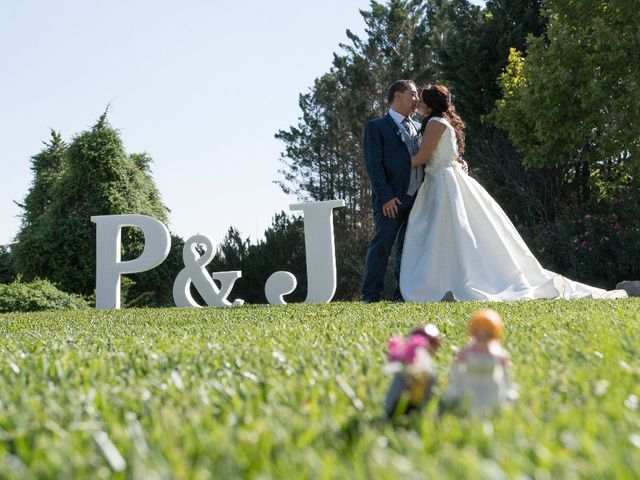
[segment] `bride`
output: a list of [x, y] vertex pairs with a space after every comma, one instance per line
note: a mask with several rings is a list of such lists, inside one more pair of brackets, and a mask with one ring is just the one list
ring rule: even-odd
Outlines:
[[447, 88], [440, 85], [429, 85], [422, 90], [418, 110], [424, 118], [422, 123], [423, 139], [419, 151], [411, 158], [412, 166], [425, 165], [425, 179], [418, 192], [408, 220], [400, 272], [400, 290], [405, 301], [438, 301], [449, 291], [458, 300], [506, 300], [548, 298], [623, 298], [628, 295], [622, 290], [607, 291], [576, 282], [544, 269], [536, 259], [504, 212], [480, 184], [464, 173], [456, 159], [464, 148], [464, 125], [454, 108]]

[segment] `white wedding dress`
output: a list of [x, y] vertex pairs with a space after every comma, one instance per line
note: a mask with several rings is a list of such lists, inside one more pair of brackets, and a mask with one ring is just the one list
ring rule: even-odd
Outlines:
[[450, 290], [458, 300], [512, 300], [546, 298], [623, 298], [628, 296], [624, 290], [608, 291], [572, 281], [543, 268], [531, 252], [507, 216], [481, 185], [465, 173], [457, 161], [457, 147], [454, 128], [443, 118], [435, 117], [429, 120], [440, 122], [447, 127], [425, 166], [425, 179], [418, 192], [408, 220], [400, 271], [400, 289], [405, 301], [439, 301]]

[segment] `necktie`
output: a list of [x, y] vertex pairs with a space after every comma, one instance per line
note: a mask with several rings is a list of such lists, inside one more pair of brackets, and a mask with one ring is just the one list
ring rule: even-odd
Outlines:
[[[419, 136], [415, 127], [408, 116], [406, 118], [401, 122], [404, 128], [400, 129], [404, 132], [402, 134], [410, 154], [413, 156], [419, 151]], [[411, 169], [411, 174], [407, 194], [412, 196], [416, 193], [424, 177], [424, 167], [415, 167]]]
[[404, 135], [406, 143], [411, 155], [415, 155], [417, 152], [419, 147], [418, 142], [418, 135], [416, 130], [408, 116], [402, 122], [405, 131]]

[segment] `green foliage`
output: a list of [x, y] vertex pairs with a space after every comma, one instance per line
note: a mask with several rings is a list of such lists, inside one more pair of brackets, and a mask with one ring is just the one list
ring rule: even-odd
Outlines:
[[510, 137], [523, 154], [527, 165], [535, 167], [559, 164], [585, 164], [606, 170], [622, 168], [636, 161], [640, 150], [640, 128], [637, 121], [637, 113], [640, 109], [640, 74], [637, 67], [640, 62], [640, 39], [637, 28], [640, 18], [640, 11], [634, 3], [627, 0], [589, 0], [568, 2], [559, 0], [549, 0], [544, 3], [549, 23], [545, 36], [530, 37], [526, 60], [520, 59], [516, 51], [512, 52], [509, 66], [500, 78], [506, 96], [498, 102], [497, 117], [501, 125], [509, 130]]
[[[134, 213], [148, 215], [167, 223], [167, 213], [150, 173], [151, 158], [145, 154], [126, 154], [119, 133], [108, 124], [105, 112], [90, 130], [78, 134], [68, 146], [52, 131], [53, 140], [46, 149], [31, 160], [35, 179], [23, 205], [23, 224], [14, 248], [17, 267], [26, 279], [46, 278], [70, 291], [90, 296], [95, 288], [95, 226], [90, 220], [90, 216]], [[173, 279], [163, 277], [161, 273], [172, 274], [176, 269], [175, 261], [152, 273], [144, 275], [140, 284], [131, 286], [130, 292], [132, 304], [155, 304], [166, 305]], [[141, 254], [144, 244], [141, 232], [133, 228], [123, 229], [123, 259], [134, 258]]]
[[37, 279], [28, 283], [22, 282], [19, 278], [11, 283], [7, 284], [0, 284], [0, 312], [29, 312], [45, 310], [70, 310], [86, 309], [90, 306], [81, 296], [64, 292], [60, 290], [49, 281]]
[[[233, 290], [233, 297], [241, 298], [250, 303], [266, 303], [264, 292], [265, 283], [272, 273], [283, 270], [293, 273], [297, 280], [297, 286], [293, 293], [285, 297], [286, 302], [303, 302], [307, 294], [307, 283], [304, 226], [303, 217], [289, 217], [284, 211], [275, 215], [271, 225], [264, 233], [264, 239], [253, 245], [248, 238], [243, 240], [238, 231], [231, 226], [208, 269], [210, 272], [233, 270], [241, 270], [243, 275], [236, 283]], [[337, 284], [334, 300], [351, 300], [358, 298], [363, 267], [361, 253], [367, 246], [366, 240], [360, 232], [352, 230], [345, 223], [335, 222], [334, 238], [336, 253]]]
[[32, 185], [23, 205], [25, 212], [22, 220], [28, 225], [34, 222], [43, 215], [54, 199], [53, 189], [63, 172], [64, 168], [64, 155], [68, 145], [63, 141], [59, 132], [51, 130], [51, 139], [49, 143], [43, 142], [46, 148], [31, 158], [31, 169], [33, 173], [33, 178]]
[[624, 0], [571, 2], [549, 0], [544, 3], [549, 25], [545, 35], [529, 38], [526, 58], [515, 48], [511, 50], [509, 62], [500, 78], [505, 97], [498, 101], [495, 117], [501, 126], [508, 129], [510, 138], [522, 154], [526, 167], [556, 173], [548, 176], [557, 182], [554, 214], [535, 223], [525, 237], [529, 237], [534, 251], [545, 266], [590, 283], [610, 286], [621, 280], [637, 278], [640, 273], [640, 260], [636, 255], [640, 241], [637, 216], [640, 200], [638, 192], [640, 173], [638, 158], [640, 151], [640, 128], [636, 119], [640, 106], [640, 76], [637, 66], [640, 62], [640, 38], [637, 31], [640, 12], [633, 3]]
[[[364, 273], [364, 261], [366, 252], [370, 239], [369, 231], [357, 226], [353, 227], [340, 222], [336, 222], [334, 234], [336, 253], [337, 286], [334, 300], [349, 301], [361, 299], [362, 280]], [[397, 284], [393, 274], [395, 255], [392, 255], [389, 260], [384, 294], [390, 299], [393, 294]]]
[[287, 302], [302, 302], [306, 297], [306, 290], [307, 284], [304, 230], [302, 217], [290, 217], [284, 211], [275, 215], [271, 225], [264, 233], [265, 239], [253, 244], [247, 239], [243, 240], [236, 228], [230, 227], [214, 258], [208, 268], [209, 272], [236, 270], [242, 271], [242, 277], [236, 281], [230, 300], [240, 298], [249, 303], [267, 303], [263, 288], [269, 276], [277, 271], [285, 270], [292, 273], [297, 278], [297, 288], [289, 295], [285, 297]]
[[438, 80], [444, 83], [452, 90], [456, 106], [470, 130], [471, 136], [482, 135], [483, 118], [493, 110], [496, 100], [501, 98], [502, 94], [498, 78], [507, 64], [511, 47], [524, 51], [528, 34], [539, 35], [545, 31], [545, 20], [540, 14], [542, 0], [489, 0], [483, 9], [465, 0], [438, 0], [434, 2], [437, 6], [431, 35], [436, 57], [435, 61]]
[[371, 11], [360, 11], [366, 24], [367, 38], [363, 40], [351, 32], [346, 31], [351, 44], [341, 46], [346, 53], [342, 55], [334, 54], [333, 65], [329, 72], [317, 79], [308, 93], [300, 95], [299, 105], [302, 113], [297, 126], [277, 132], [276, 137], [285, 143], [285, 150], [281, 159], [285, 166], [280, 172], [284, 178], [278, 182], [286, 193], [293, 193], [304, 199], [315, 201], [339, 198], [345, 199], [347, 206], [342, 215], [350, 220], [350, 224], [371, 223], [369, 185], [362, 159], [362, 127], [370, 119], [383, 115], [387, 111], [386, 92], [395, 79], [408, 78], [423, 82], [431, 75], [431, 54], [426, 33], [429, 29], [427, 22], [426, 7], [420, 1], [392, 0], [386, 5], [371, 1]]
[[[227, 309], [181, 309], [15, 314], [0, 317], [4, 361], [0, 365], [0, 478], [388, 478], [628, 478], [640, 469], [640, 406], [640, 300], [539, 301], [498, 303], [356, 304], [305, 305]], [[475, 309], [486, 306], [497, 309], [507, 325], [503, 345], [513, 355], [513, 375], [520, 388], [520, 399], [501, 413], [480, 419], [450, 415], [436, 417], [436, 402], [447, 382], [445, 373], [457, 349], [467, 343], [466, 321]], [[383, 373], [386, 340], [427, 321], [435, 323], [443, 333], [442, 348], [435, 354], [441, 388], [425, 411], [396, 427], [384, 421], [383, 397], [391, 379]]]
[[640, 209], [640, 192], [621, 182], [615, 190], [608, 190], [601, 196], [599, 201], [588, 204], [576, 202], [553, 222], [535, 225], [523, 232], [530, 246], [544, 267], [576, 280], [609, 289], [613, 288], [619, 281], [640, 279], [640, 220], [637, 214]]
[[23, 210], [21, 228], [17, 235], [12, 248], [13, 261], [17, 269], [25, 278], [47, 277], [48, 271], [47, 259], [41, 250], [48, 241], [48, 233], [44, 218], [55, 197], [54, 188], [62, 176], [65, 166], [64, 157], [68, 147], [58, 132], [51, 130], [51, 139], [49, 143], [43, 142], [45, 147], [42, 151], [31, 158], [31, 169], [33, 173], [32, 184], [23, 204], [18, 204]]
[[13, 281], [16, 278], [17, 274], [13, 257], [11, 249], [8, 245], [0, 245], [0, 284], [8, 283]]

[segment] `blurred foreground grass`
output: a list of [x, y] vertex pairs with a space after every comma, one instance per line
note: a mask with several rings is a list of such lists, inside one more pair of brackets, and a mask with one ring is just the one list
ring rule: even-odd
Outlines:
[[[0, 315], [0, 477], [95, 478], [531, 478], [637, 478], [640, 468], [640, 299], [619, 300], [539, 301], [505, 303], [357, 304], [247, 306], [236, 309], [163, 309]], [[503, 344], [511, 353], [521, 399], [498, 415], [482, 419], [435, 415], [435, 401], [422, 414], [397, 427], [382, 421], [382, 402], [389, 380], [382, 372], [387, 338], [427, 322], [434, 322], [444, 335], [442, 347], [436, 356], [443, 387], [454, 350], [467, 342], [465, 326], [471, 312], [486, 305], [500, 312], [507, 328]]]

